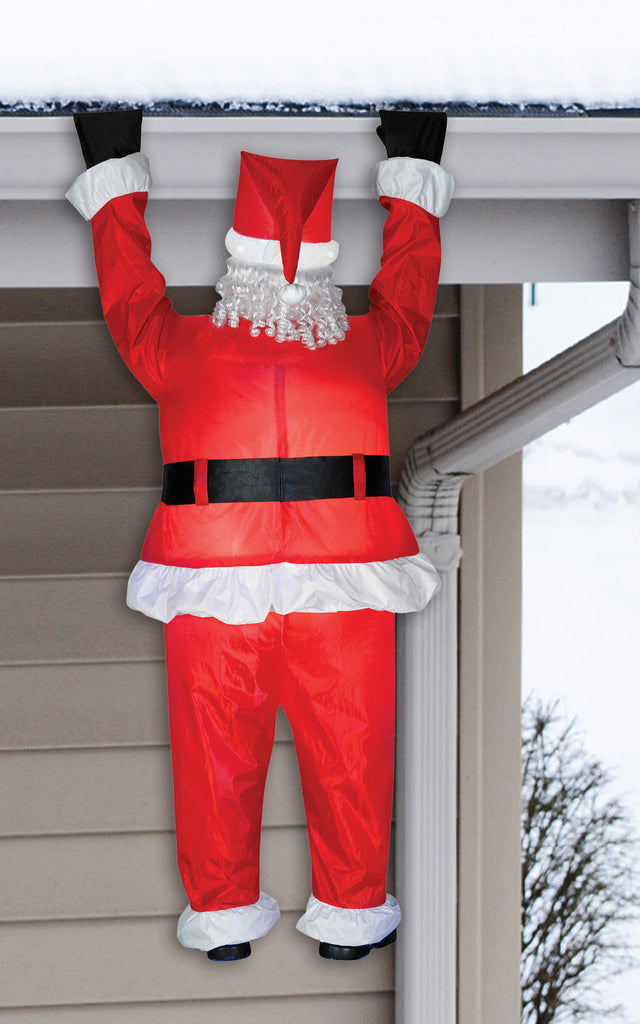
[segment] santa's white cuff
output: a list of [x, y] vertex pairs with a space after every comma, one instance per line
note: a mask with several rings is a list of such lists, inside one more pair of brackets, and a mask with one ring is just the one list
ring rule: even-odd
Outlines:
[[430, 161], [406, 157], [394, 157], [377, 164], [374, 173], [374, 192], [377, 197], [399, 198], [414, 203], [429, 213], [439, 218], [447, 212], [455, 187], [455, 179], [438, 164]]
[[401, 911], [398, 903], [393, 896], [387, 894], [385, 903], [374, 908], [352, 909], [336, 907], [322, 902], [311, 895], [304, 915], [297, 921], [296, 928], [306, 935], [319, 941], [340, 945], [368, 945], [381, 941], [397, 927], [401, 919]]
[[113, 199], [123, 195], [139, 192], [148, 192], [152, 184], [147, 157], [140, 153], [133, 153], [121, 158], [113, 158], [97, 164], [83, 172], [74, 182], [65, 196], [84, 218], [88, 221], [105, 205]]
[[183, 946], [204, 951], [223, 945], [237, 944], [262, 937], [267, 934], [280, 917], [280, 913], [277, 901], [261, 890], [259, 898], [255, 904], [222, 910], [198, 912], [193, 910], [189, 904], [178, 920], [177, 934], [178, 940]]

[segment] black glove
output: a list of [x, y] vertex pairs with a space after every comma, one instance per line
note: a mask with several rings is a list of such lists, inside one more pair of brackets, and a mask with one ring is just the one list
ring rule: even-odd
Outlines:
[[377, 129], [377, 134], [385, 145], [388, 157], [411, 157], [440, 163], [445, 138], [447, 123], [447, 113], [411, 111], [379, 110], [381, 124]]
[[140, 151], [141, 137], [142, 109], [124, 110], [74, 114], [74, 121], [87, 168], [111, 158], [120, 158]]

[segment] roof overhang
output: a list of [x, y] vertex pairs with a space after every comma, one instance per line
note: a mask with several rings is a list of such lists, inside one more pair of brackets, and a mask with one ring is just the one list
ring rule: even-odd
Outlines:
[[[453, 205], [443, 224], [443, 282], [511, 282], [515, 281], [625, 279], [628, 271], [626, 205], [640, 190], [640, 118], [451, 118], [443, 162], [458, 182]], [[344, 284], [366, 283], [377, 270], [383, 214], [372, 200], [370, 185], [373, 166], [384, 155], [374, 130], [378, 119], [366, 117], [155, 117], [144, 121], [143, 148], [151, 159], [154, 187], [150, 208], [156, 259], [171, 284], [211, 284], [224, 265], [223, 237], [230, 223], [241, 148], [294, 158], [339, 157], [333, 234], [343, 245], [336, 276]], [[0, 264], [0, 286], [86, 286], [94, 283], [85, 228], [62, 196], [82, 167], [71, 117], [0, 117], [0, 221], [4, 243]]]

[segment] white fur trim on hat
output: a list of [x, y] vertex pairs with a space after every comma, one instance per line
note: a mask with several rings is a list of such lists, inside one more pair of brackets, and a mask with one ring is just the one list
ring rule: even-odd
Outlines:
[[121, 158], [112, 158], [97, 164], [83, 172], [74, 182], [67, 192], [66, 197], [87, 222], [105, 205], [111, 200], [123, 195], [139, 192], [149, 192], [152, 184], [147, 157], [140, 153], [133, 153]]
[[224, 910], [196, 912], [188, 905], [178, 920], [177, 937], [181, 944], [186, 947], [207, 951], [218, 946], [241, 943], [262, 937], [267, 934], [280, 917], [279, 905], [272, 897], [261, 891], [258, 900], [254, 904]]
[[319, 941], [340, 945], [367, 945], [379, 942], [392, 932], [399, 924], [402, 916], [399, 904], [394, 897], [387, 894], [385, 903], [377, 907], [358, 909], [339, 908], [322, 902], [311, 896], [308, 901], [305, 913], [297, 922], [296, 928], [303, 933]]
[[[282, 268], [282, 261], [279, 241], [242, 235], [231, 228], [225, 238], [225, 245], [229, 253], [234, 257], [250, 263], [258, 263], [276, 266]], [[337, 259], [339, 252], [339, 245], [337, 241], [315, 243], [307, 242], [301, 243], [298, 265], [299, 269], [315, 269], [328, 266]]]
[[394, 157], [376, 164], [373, 184], [375, 196], [404, 199], [421, 207], [429, 213], [439, 218], [447, 212], [455, 187], [455, 179], [438, 164], [430, 161], [404, 157]]

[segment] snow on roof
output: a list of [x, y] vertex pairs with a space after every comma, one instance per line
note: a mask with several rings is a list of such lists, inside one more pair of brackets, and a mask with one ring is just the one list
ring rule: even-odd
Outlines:
[[[580, 103], [562, 104], [520, 103], [516, 104], [459, 102], [439, 103], [404, 101], [381, 101], [377, 103], [314, 103], [274, 101], [238, 101], [214, 102], [179, 100], [156, 100], [144, 103], [136, 100], [136, 104], [144, 109], [145, 117], [236, 117], [240, 116], [287, 117], [376, 117], [381, 104], [387, 109], [439, 110], [446, 112], [450, 117], [533, 118], [640, 118], [640, 106], [596, 106]], [[37, 99], [8, 102], [0, 101], [0, 116], [11, 117], [71, 116], [76, 113], [130, 108], [132, 101], [103, 99], [61, 101]]]
[[466, 104], [471, 112], [488, 112], [479, 104], [541, 104], [545, 111], [640, 107], [640, 5], [634, 0], [538, 0], [525, 6], [506, 0], [462, 0], [436, 8], [419, 0], [395, 0], [392, 6], [374, 5], [373, 0], [327, 0], [311, 7], [296, 0], [249, 0], [221, 5], [208, 0], [183, 0], [176, 10], [121, 0], [111, 0], [108, 6], [88, 5], [80, 0], [32, 0], [27, 4], [13, 4], [3, 15], [3, 53], [0, 65], [0, 97], [5, 111], [64, 112], [78, 101], [137, 103], [150, 107], [173, 99], [211, 114], [231, 104], [233, 113], [257, 102], [265, 113], [280, 113], [279, 103], [292, 108], [317, 104], [322, 112], [369, 112], [369, 107], [409, 101], [420, 104]]

